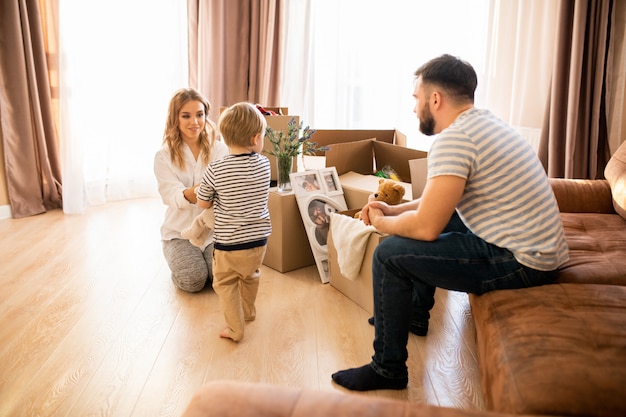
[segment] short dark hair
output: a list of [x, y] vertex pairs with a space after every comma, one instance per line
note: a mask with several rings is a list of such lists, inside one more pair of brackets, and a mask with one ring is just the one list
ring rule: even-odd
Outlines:
[[477, 76], [475, 71], [469, 63], [449, 54], [445, 54], [429, 61], [416, 70], [414, 74], [416, 78], [421, 78], [422, 83], [436, 85], [442, 88], [449, 94], [459, 100], [474, 102], [474, 93], [477, 86]]

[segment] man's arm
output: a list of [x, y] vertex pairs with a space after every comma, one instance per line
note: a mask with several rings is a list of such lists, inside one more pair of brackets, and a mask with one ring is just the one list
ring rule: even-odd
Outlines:
[[368, 222], [377, 228], [380, 232], [419, 240], [430, 241], [437, 239], [449, 221], [464, 192], [466, 180], [460, 177], [448, 175], [443, 175], [428, 179], [421, 198], [410, 203], [406, 203], [400, 207], [387, 205], [379, 202], [372, 202], [367, 205]]

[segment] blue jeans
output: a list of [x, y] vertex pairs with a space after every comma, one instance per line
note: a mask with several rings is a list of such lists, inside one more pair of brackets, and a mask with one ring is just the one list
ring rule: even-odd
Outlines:
[[556, 277], [556, 271], [545, 272], [532, 269], [518, 263], [511, 252], [488, 243], [470, 232], [455, 212], [447, 226], [436, 241], [422, 241], [394, 236], [387, 237], [375, 250], [372, 269], [375, 324], [374, 354], [370, 365], [377, 373], [388, 378], [403, 378], [408, 376], [406, 362], [408, 357], [407, 346], [410, 321], [427, 328], [431, 310], [434, 305], [434, 296], [436, 287], [469, 293], [482, 294], [491, 290], [524, 288], [552, 283]]

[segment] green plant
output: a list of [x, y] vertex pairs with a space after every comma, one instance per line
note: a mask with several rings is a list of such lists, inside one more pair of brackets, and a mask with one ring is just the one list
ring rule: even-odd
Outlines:
[[[288, 124], [287, 135], [281, 130], [277, 132], [268, 126], [266, 129], [266, 137], [273, 145], [271, 150], [267, 151], [267, 153], [276, 157], [295, 157], [301, 153], [305, 155], [313, 155], [319, 151], [325, 151], [329, 149], [327, 146], [318, 146], [317, 142], [311, 140], [315, 130], [307, 126], [303, 129], [303, 122], [300, 122], [299, 127], [296, 123], [295, 118], [291, 118]], [[302, 131], [302, 135], [300, 137], [300, 131]]]

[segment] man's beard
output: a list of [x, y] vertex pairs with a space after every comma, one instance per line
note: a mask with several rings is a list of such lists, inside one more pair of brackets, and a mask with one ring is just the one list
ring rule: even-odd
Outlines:
[[431, 136], [435, 134], [434, 130], [435, 128], [435, 121], [430, 110], [429, 102], [427, 103], [419, 116], [419, 129], [424, 135]]

